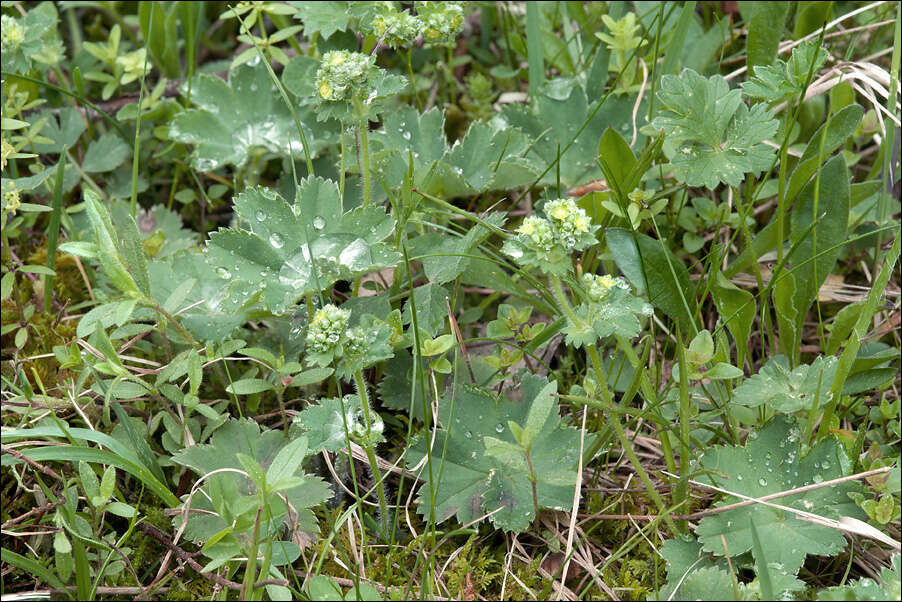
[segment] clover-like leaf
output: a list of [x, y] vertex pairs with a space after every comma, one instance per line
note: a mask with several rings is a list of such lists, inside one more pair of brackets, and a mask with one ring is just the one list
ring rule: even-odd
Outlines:
[[[194, 146], [191, 163], [195, 169], [205, 171], [213, 170], [228, 164], [238, 167], [245, 165], [253, 148], [260, 147], [283, 156], [303, 157], [303, 147], [293, 118], [280, 95], [273, 90], [273, 84], [265, 65], [258, 63], [254, 65], [240, 65], [230, 72], [228, 82], [214, 76], [201, 75], [192, 84], [191, 101], [197, 108], [186, 110], [175, 117], [170, 124], [169, 135], [171, 139]], [[335, 139], [334, 127], [317, 123], [311, 107], [298, 107], [298, 117], [314, 153]]]
[[767, 361], [757, 374], [749, 378], [734, 390], [733, 402], [750, 407], [756, 407], [765, 403], [769, 408], [785, 413], [789, 413], [805, 409], [810, 411], [817, 397], [817, 408], [826, 405], [831, 399], [830, 393], [838, 363], [835, 357], [819, 357], [810, 365], [802, 364], [791, 370], [787, 358], [781, 354]]
[[[292, 444], [278, 431], [263, 429], [252, 420], [230, 420], [214, 433], [209, 444], [194, 445], [178, 452], [172, 458], [175, 463], [187, 467], [201, 477], [222, 469], [244, 470], [249, 458], [265, 472], [285, 447]], [[232, 530], [249, 534], [254, 524], [236, 522], [251, 507], [255, 508], [259, 501], [257, 485], [250, 479], [227, 471], [206, 478], [201, 486], [209, 497], [202, 495], [192, 496], [191, 510], [205, 510], [209, 512], [190, 513], [185, 535], [193, 541], [203, 543], [230, 526], [237, 527]], [[281, 521], [295, 521], [302, 530], [312, 533], [317, 533], [317, 521], [310, 508], [323, 502], [331, 495], [328, 486], [319, 478], [299, 472], [299, 462], [294, 470], [281, 466], [279, 472], [284, 478], [301, 477], [297, 485], [283, 490], [268, 499], [267, 519], [277, 521], [269, 527], [274, 530]], [[179, 523], [181, 519], [178, 515], [174, 520]], [[247, 457], [242, 464], [241, 456]]]
[[529, 184], [538, 174], [537, 167], [526, 156], [530, 140], [524, 133], [513, 127], [500, 128], [481, 122], [473, 123], [461, 140], [449, 148], [444, 133], [444, 114], [435, 108], [421, 114], [410, 107], [385, 115], [382, 129], [372, 135], [381, 148], [374, 154], [386, 181], [400, 182], [408, 168], [409, 158], [413, 159], [414, 185], [420, 190], [439, 197], [455, 197], [472, 195], [490, 190], [509, 189]]
[[323, 39], [327, 39], [337, 31], [345, 31], [351, 19], [348, 8], [349, 2], [345, 1], [292, 1], [287, 3], [297, 8], [294, 18], [302, 21], [304, 25], [304, 32], [308, 38], [312, 38], [314, 33], [318, 33]]
[[759, 173], [768, 168], [775, 154], [775, 150], [763, 143], [777, 132], [778, 123], [766, 107], [757, 105], [750, 110], [742, 103], [740, 89], [731, 90], [722, 76], [714, 75], [707, 79], [688, 68], [680, 76], [664, 75], [658, 96], [663, 105], [652, 125], [656, 128], [663, 128], [668, 140], [676, 147], [671, 162], [677, 179], [691, 186], [703, 186], [712, 189], [722, 182], [736, 187], [741, 183], [745, 173]]
[[350, 279], [368, 272], [394, 266], [400, 259], [400, 255], [380, 242], [391, 233], [395, 221], [377, 206], [359, 207], [347, 213], [342, 213], [338, 186], [333, 182], [319, 178], [309, 177], [300, 184], [295, 205], [291, 205], [273, 190], [260, 187], [247, 189], [235, 198], [235, 209], [244, 228], [221, 229], [211, 235], [207, 251], [209, 262], [220, 269], [221, 276], [229, 280], [230, 296], [240, 305], [252, 303], [259, 293], [267, 311], [275, 314], [282, 313], [302, 295], [324, 289], [341, 279]]
[[824, 63], [828, 55], [826, 49], [814, 39], [804, 42], [794, 49], [788, 62], [778, 59], [772, 65], [755, 65], [754, 76], [741, 84], [743, 93], [752, 98], [759, 98], [769, 102], [777, 102], [797, 96], [803, 92], [810, 73], [812, 79], [816, 78], [819, 69]]
[[[535, 517], [532, 488], [524, 457], [521, 463], [516, 457], [517, 443], [509, 423], [529, 427], [534, 436], [530, 448], [530, 459], [535, 477], [536, 496], [540, 507], [562, 509], [571, 505], [577, 475], [575, 469], [579, 453], [579, 431], [566, 425], [561, 419], [554, 396], [558, 385], [542, 377], [526, 374], [521, 379], [522, 402], [495, 398], [484, 390], [467, 385], [457, 389], [452, 398], [443, 399], [439, 405], [439, 421], [441, 428], [437, 431], [431, 451], [433, 470], [424, 469], [421, 475], [427, 482], [420, 491], [420, 513], [427, 515], [434, 511], [437, 522], [456, 516], [461, 523], [470, 522], [489, 512], [497, 511], [490, 517], [493, 523], [504, 530], [519, 532], [525, 530]], [[408, 452], [408, 466], [415, 466], [425, 457], [432, 436], [428, 434], [417, 439]], [[548, 402], [551, 397], [551, 407], [541, 425], [530, 423], [529, 418], [534, 405]]]
[[[841, 445], [834, 439], [821, 440], [804, 458], [800, 457], [801, 429], [780, 415], [766, 425], [744, 446], [731, 447], [719, 446], [711, 448], [701, 456], [700, 467], [712, 473], [704, 478], [728, 490], [750, 497], [758, 497], [844, 476], [851, 472], [851, 463]], [[695, 531], [705, 550], [723, 556], [726, 548], [732, 557], [754, 549], [750, 521], [754, 523], [762, 548], [767, 554], [766, 563], [779, 563], [787, 573], [795, 575], [808, 554], [831, 555], [841, 551], [847, 543], [841, 532], [829, 527], [801, 520], [790, 512], [762, 504], [757, 504], [703, 518]], [[860, 488], [857, 484], [847, 482], [781, 498], [778, 504], [835, 519], [845, 516], [863, 519], [863, 514], [847, 494]], [[729, 496], [717, 505], [737, 502], [737, 498]]]

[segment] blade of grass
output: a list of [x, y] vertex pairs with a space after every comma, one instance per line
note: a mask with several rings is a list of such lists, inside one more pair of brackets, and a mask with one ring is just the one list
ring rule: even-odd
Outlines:
[[[55, 269], [57, 247], [62, 208], [63, 178], [66, 162], [66, 156], [64, 152], [60, 157], [54, 184], [53, 195], [51, 203], [52, 212], [50, 216], [47, 235], [47, 267], [51, 270]], [[49, 275], [45, 278], [44, 289], [44, 311], [49, 313], [51, 309], [52, 293], [54, 281], [54, 275]]]
[[855, 361], [862, 342], [869, 328], [870, 321], [877, 309], [878, 304], [888, 283], [900, 254], [900, 243], [902, 237], [897, 227], [894, 242], [884, 261], [881, 271], [875, 280], [860, 315], [853, 328], [839, 362], [831, 389], [832, 398], [826, 407], [818, 431], [818, 439], [822, 438], [827, 435], [841, 397], [842, 389]]
[[537, 97], [537, 93], [544, 81], [544, 50], [542, 40], [542, 32], [540, 28], [540, 6], [534, 2], [527, 2], [526, 7], [526, 32], [528, 67], [528, 86], [530, 102], [534, 101]]

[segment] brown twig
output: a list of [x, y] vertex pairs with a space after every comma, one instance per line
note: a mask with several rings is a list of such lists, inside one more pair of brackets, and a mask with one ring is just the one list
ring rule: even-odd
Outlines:
[[44, 466], [29, 458], [20, 452], [6, 446], [0, 446], [0, 450], [3, 453], [8, 453], [16, 458], [24, 461], [33, 467], [39, 470], [45, 474], [58, 480], [62, 480], [61, 476], [51, 469]]
[[164, 533], [155, 527], [146, 523], [142, 523], [139, 527], [143, 532], [153, 538], [176, 555], [193, 569], [204, 577], [211, 580], [222, 587], [238, 591], [242, 588], [241, 584], [231, 581], [211, 572], [202, 572], [203, 567], [192, 556], [192, 555], [169, 541]]
[[22, 521], [34, 515], [41, 515], [58, 506], [66, 502], [64, 501], [58, 501], [56, 502], [50, 502], [44, 505], [35, 508], [17, 517], [9, 519], [0, 526], [0, 528], [5, 529]]

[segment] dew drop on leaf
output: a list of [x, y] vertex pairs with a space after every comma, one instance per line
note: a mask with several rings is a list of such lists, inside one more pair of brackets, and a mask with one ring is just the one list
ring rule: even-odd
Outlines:
[[321, 230], [325, 227], [326, 223], [325, 219], [321, 216], [315, 216], [312, 222], [313, 227], [317, 230]]
[[468, 430], [466, 432], [465, 430], [464, 436], [469, 439], [472, 438], [472, 432]]
[[764, 487], [765, 485], [766, 487], [768, 483], [766, 479], [762, 477], [763, 478], [760, 478], [758, 482], [760, 486]]
[[220, 278], [227, 280], [231, 278], [232, 276], [230, 272], [226, 269], [222, 267], [220, 267], [216, 270]]
[[503, 424], [499, 423], [495, 425], [495, 431], [498, 433], [502, 433], [504, 430]]
[[741, 475], [737, 475], [737, 481], [741, 481], [743, 480], [743, 476]]
[[257, 210], [255, 214], [256, 219], [261, 222], [265, 221], [267, 217], [266, 213], [262, 210]]
[[284, 244], [284, 239], [280, 234], [276, 233], [272, 233], [269, 238], [269, 241], [272, 246], [277, 249], [281, 248]]

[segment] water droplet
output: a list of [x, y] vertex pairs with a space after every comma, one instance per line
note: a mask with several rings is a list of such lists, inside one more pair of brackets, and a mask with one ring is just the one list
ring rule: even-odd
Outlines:
[[220, 267], [216, 270], [220, 278], [227, 280], [231, 278], [232, 274], [226, 269], [222, 267]]
[[495, 427], [495, 431], [498, 433], [502, 433], [504, 431], [504, 427], [501, 423], [497, 423]]
[[409, 141], [411, 138], [411, 133], [408, 131], [404, 131], [402, 135], [402, 136], [404, 139]]
[[743, 476], [741, 475], [737, 475], [737, 481], [741, 481], [743, 480]]
[[261, 222], [266, 221], [267, 217], [266, 213], [262, 210], [257, 210], [255, 214], [257, 221]]
[[764, 487], [767, 486], [768, 483], [766, 479], [762, 477], [763, 478], [760, 478], [758, 482], [760, 486]]
[[313, 227], [317, 230], [322, 230], [326, 224], [326, 220], [321, 216], [315, 216], [312, 222]]
[[472, 432], [468, 430], [466, 432], [465, 430], [464, 436], [469, 439], [472, 438]]
[[284, 244], [284, 238], [280, 234], [276, 233], [272, 233], [269, 238], [269, 241], [272, 246], [277, 249], [281, 248]]

